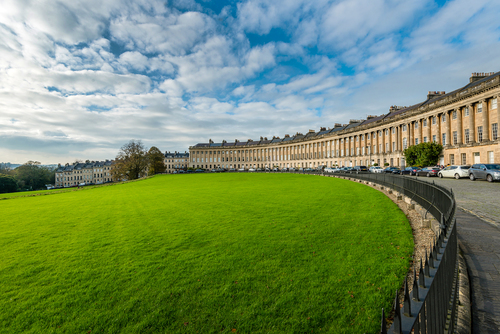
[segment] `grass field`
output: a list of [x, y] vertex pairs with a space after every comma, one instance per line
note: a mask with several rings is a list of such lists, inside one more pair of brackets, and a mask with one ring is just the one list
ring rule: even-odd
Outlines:
[[165, 175], [127, 184], [42, 196], [13, 198], [0, 201], [0, 333], [319, 333], [374, 333], [379, 330], [381, 308], [390, 308], [394, 292], [401, 284], [413, 250], [412, 232], [403, 213], [383, 194], [363, 185], [344, 180], [307, 175], [271, 174], [194, 174], [190, 175]]

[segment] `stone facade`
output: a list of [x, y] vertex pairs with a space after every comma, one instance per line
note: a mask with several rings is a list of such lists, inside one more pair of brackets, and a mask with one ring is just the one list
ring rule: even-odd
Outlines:
[[82, 163], [67, 164], [63, 166], [60, 165], [56, 170], [55, 179], [55, 187], [67, 187], [76, 186], [80, 184], [100, 184], [112, 181], [111, 171], [113, 167], [113, 161], [105, 160], [107, 161], [89, 161]]
[[337, 124], [332, 128], [322, 128], [317, 132], [311, 130], [305, 135], [298, 133], [293, 136], [286, 135], [282, 138], [254, 140], [216, 143], [212, 141], [197, 144], [189, 148], [189, 167], [198, 168], [226, 168], [303, 167], [372, 165], [375, 163], [401, 167], [405, 166], [403, 150], [409, 146], [431, 141], [439, 142], [445, 147], [439, 163], [443, 165], [450, 164], [463, 164], [500, 162], [499, 125], [498, 98], [500, 94], [500, 72], [496, 73], [473, 73], [467, 85], [447, 94], [441, 91], [430, 91], [425, 101], [409, 107], [392, 106], [387, 114], [376, 116], [370, 116], [365, 120], [351, 120], [349, 124]]
[[172, 173], [176, 171], [183, 170], [187, 170], [189, 162], [189, 153], [185, 152], [184, 153], [176, 152], [176, 151], [173, 153], [169, 152], [165, 152], [165, 159], [164, 161], [166, 169], [165, 173]]

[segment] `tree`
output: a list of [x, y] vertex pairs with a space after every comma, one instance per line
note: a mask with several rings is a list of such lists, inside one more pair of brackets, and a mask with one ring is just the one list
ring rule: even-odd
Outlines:
[[150, 175], [154, 175], [158, 173], [161, 173], [165, 171], [165, 166], [164, 161], [165, 157], [164, 154], [157, 148], [158, 147], [152, 146], [148, 152], [149, 165], [149, 169], [148, 174]]
[[37, 190], [44, 189], [46, 184], [53, 184], [55, 181], [55, 171], [49, 169], [45, 167], [40, 166], [40, 162], [34, 161], [28, 161], [28, 162], [19, 167], [15, 169], [15, 177], [20, 188], [28, 190]]
[[127, 180], [133, 180], [145, 175], [149, 162], [147, 151], [141, 141], [132, 140], [123, 146], [122, 146], [116, 157], [114, 167], [112, 171], [112, 176], [114, 181]]
[[405, 157], [406, 163], [409, 166], [417, 166], [422, 167], [436, 165], [439, 159], [439, 157], [444, 147], [441, 144], [433, 142], [427, 142], [425, 143], [421, 143], [417, 145], [411, 146], [405, 149], [403, 153]]
[[0, 193], [5, 193], [14, 192], [18, 190], [18, 185], [16, 179], [12, 176], [4, 174], [0, 174]]

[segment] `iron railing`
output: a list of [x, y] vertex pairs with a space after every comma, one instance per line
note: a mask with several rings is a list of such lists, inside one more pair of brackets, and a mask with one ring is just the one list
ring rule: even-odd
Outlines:
[[410, 295], [408, 285], [408, 275], [405, 279], [402, 297], [397, 291], [394, 303], [394, 321], [388, 330], [387, 328], [384, 310], [382, 310], [381, 333], [453, 333], [455, 328], [455, 322], [458, 297], [458, 246], [455, 215], [456, 205], [453, 192], [444, 187], [414, 178], [382, 173], [378, 174], [370, 173], [339, 173], [335, 175], [371, 182], [390, 188], [410, 198], [430, 213], [440, 224], [436, 239], [425, 256], [424, 264], [420, 259], [419, 271], [413, 269], [413, 288]]

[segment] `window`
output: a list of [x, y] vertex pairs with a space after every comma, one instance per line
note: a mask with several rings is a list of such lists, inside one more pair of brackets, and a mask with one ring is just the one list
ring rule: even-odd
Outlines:
[[462, 153], [461, 156], [461, 164], [465, 165], [467, 164], [466, 153]]
[[426, 127], [427, 127], [427, 119], [424, 119], [423, 122], [423, 126]]
[[385, 131], [385, 135], [388, 136], [389, 135], [389, 131], [387, 128]]
[[403, 149], [406, 149], [407, 147], [407, 139], [405, 136], [403, 139]]
[[418, 124], [419, 126], [418, 122], [415, 122], [414, 128], [417, 129], [418, 129]]
[[457, 145], [458, 141], [457, 136], [457, 131], [453, 131], [453, 144], [456, 145]]
[[464, 131], [465, 137], [465, 143], [469, 143], [469, 129], [465, 129]]
[[397, 150], [395, 148], [395, 142], [392, 142], [392, 151], [393, 151]]
[[442, 145], [446, 145], [446, 133], [443, 133], [442, 136]]
[[393, 126], [392, 130], [392, 134], [396, 133], [395, 132], [395, 128]]
[[406, 124], [403, 124], [402, 129], [402, 131], [407, 131], [406, 128]]
[[386, 143], [385, 146], [386, 153], [387, 152], [389, 151], [389, 143]]
[[455, 109], [452, 113], [452, 119], [456, 119], [457, 117], [457, 112]]
[[478, 140], [480, 143], [483, 139], [483, 128], [482, 126], [478, 126], [477, 128]]
[[382, 135], [382, 131], [377, 132], [379, 133], [379, 137], [383, 136]]
[[492, 101], [492, 107], [490, 108], [494, 109], [497, 109], [497, 98], [494, 98]]
[[436, 124], [436, 116], [433, 116], [432, 119], [432, 123], [433, 125]]
[[477, 113], [481, 113], [482, 111], [482, 102], [479, 102], [477, 106]]
[[465, 117], [469, 116], [469, 107], [465, 107], [464, 110], [464, 115]]
[[424, 143], [427, 142], [427, 137], [424, 137], [423, 140]]
[[436, 139], [436, 135], [432, 135], [432, 141], [434, 142], [438, 141]]
[[446, 121], [446, 114], [443, 114], [442, 117], [442, 123], [445, 123]]
[[492, 126], [492, 139], [495, 140], [498, 138], [498, 123], [493, 123]]
[[382, 153], [382, 144], [379, 144], [379, 153]]
[[454, 154], [450, 154], [449, 157], [450, 165], [454, 165], [455, 163]]
[[419, 143], [419, 138], [415, 138], [415, 145], [418, 145]]
[[370, 134], [367, 134], [367, 140], [371, 139], [370, 138]]

